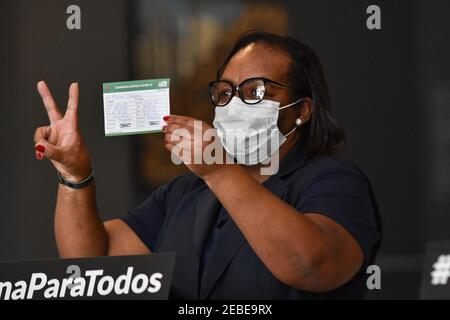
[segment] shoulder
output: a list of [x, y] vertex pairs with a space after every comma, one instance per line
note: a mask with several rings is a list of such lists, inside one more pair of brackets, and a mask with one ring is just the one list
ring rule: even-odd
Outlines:
[[306, 163], [306, 167], [312, 168], [313, 167], [318, 167], [318, 172], [339, 171], [345, 171], [359, 173], [362, 171], [359, 168], [350, 162], [342, 159], [338, 157], [329, 155], [318, 155], [307, 159]]
[[300, 183], [296, 188], [297, 194], [300, 200], [301, 206], [314, 207], [308, 209], [311, 210], [321, 208], [325, 212], [333, 212], [348, 216], [355, 210], [355, 216], [367, 215], [371, 221], [375, 220], [379, 220], [379, 211], [377, 201], [371, 184], [368, 178], [362, 170], [355, 165], [347, 161], [331, 156], [319, 156], [311, 159], [304, 167], [304, 175], [299, 177]]
[[355, 165], [338, 157], [326, 155], [318, 155], [307, 159], [307, 160], [304, 166], [300, 167], [294, 174], [296, 181], [301, 181], [304, 188], [317, 183], [322, 180], [327, 179], [335, 180], [337, 179], [342, 183], [349, 183], [361, 185], [366, 185], [370, 184], [368, 179], [364, 172]]

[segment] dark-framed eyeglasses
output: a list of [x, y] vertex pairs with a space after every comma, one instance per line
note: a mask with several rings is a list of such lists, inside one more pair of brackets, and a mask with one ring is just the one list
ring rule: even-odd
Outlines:
[[262, 101], [266, 94], [268, 84], [278, 87], [284, 88], [293, 92], [295, 92], [295, 90], [285, 85], [266, 78], [259, 77], [257, 78], [251, 78], [244, 80], [240, 85], [235, 86], [230, 81], [224, 80], [217, 80], [210, 82], [209, 87], [212, 103], [216, 106], [222, 107], [227, 105], [235, 95], [236, 91], [238, 92], [240, 98], [244, 103], [252, 105], [256, 104]]

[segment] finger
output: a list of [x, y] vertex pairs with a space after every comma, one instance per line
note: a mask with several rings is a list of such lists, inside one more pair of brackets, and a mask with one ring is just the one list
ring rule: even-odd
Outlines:
[[35, 151], [35, 156], [37, 160], [42, 160], [44, 158], [42, 153], [38, 152], [40, 151]]
[[174, 153], [176, 157], [182, 160], [182, 154], [183, 154], [181, 146], [168, 142], [164, 145], [166, 149], [172, 153]]
[[190, 138], [185, 138], [185, 137], [181, 135], [182, 136], [171, 134], [166, 134], [164, 140], [164, 144], [167, 144], [178, 145], [183, 148], [186, 149], [192, 149], [192, 140], [188, 139]]
[[50, 122], [52, 123], [63, 118], [60, 111], [59, 110], [47, 85], [44, 81], [40, 81], [37, 85], [37, 88], [40, 95], [42, 99], [48, 115]]
[[48, 141], [44, 140], [40, 140], [36, 143], [35, 148], [35, 150], [42, 154], [45, 158], [59, 162], [63, 159], [63, 153], [61, 149], [49, 143]]
[[174, 123], [170, 123], [163, 127], [163, 132], [166, 133], [173, 133], [179, 131], [180, 131], [183, 129], [190, 131], [191, 128], [189, 127], [187, 128], [179, 124]]
[[174, 123], [184, 126], [194, 127], [195, 120], [196, 121], [201, 121], [194, 118], [185, 116], [177, 115], [170, 115], [164, 119], [168, 124], [172, 124]]
[[40, 127], [36, 129], [34, 136], [34, 142], [36, 143], [39, 141], [43, 140], [47, 140], [50, 135], [51, 129], [51, 127], [49, 126], [43, 126], [45, 127]]
[[172, 152], [173, 148], [175, 148], [175, 145], [174, 145], [170, 143], [165, 143], [165, 148], [171, 152]]
[[167, 143], [178, 144], [182, 142], [186, 141], [190, 143], [190, 139], [187, 138], [182, 135], [172, 134], [166, 134], [164, 138], [164, 143]]
[[194, 134], [192, 132], [192, 128], [190, 128], [190, 130], [185, 127], [178, 127], [180, 128], [176, 128], [170, 132], [165, 132], [166, 134], [170, 133], [171, 135], [181, 137], [184, 139], [188, 139], [190, 140], [194, 138]]
[[[164, 145], [167, 150], [171, 153], [171, 157], [174, 157], [174, 159], [177, 159], [177, 162], [175, 163], [180, 164], [183, 162], [182, 156], [182, 152], [179, 147], [170, 143], [167, 143]], [[179, 161], [181, 162], [178, 163], [178, 160]]]
[[192, 148], [189, 146], [193, 145], [194, 141], [189, 138], [184, 137], [186, 136], [180, 135], [170, 134], [166, 136], [164, 140], [164, 143], [169, 143], [177, 145], [178, 144], [182, 145], [186, 148]]
[[177, 158], [181, 160], [182, 162], [186, 164], [191, 162], [191, 158], [192, 152], [190, 146], [190, 144], [187, 144], [183, 141], [177, 143], [171, 142], [166, 142], [164, 146], [168, 150]]
[[64, 117], [69, 120], [73, 120], [76, 124], [77, 120], [78, 103], [79, 99], [79, 87], [78, 83], [72, 83], [69, 89], [69, 98], [68, 100], [67, 109]]

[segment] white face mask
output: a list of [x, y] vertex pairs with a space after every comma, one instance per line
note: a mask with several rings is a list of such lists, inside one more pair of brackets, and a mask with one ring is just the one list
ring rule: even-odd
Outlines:
[[224, 107], [216, 107], [215, 112], [215, 118], [213, 123], [224, 148], [229, 155], [236, 159], [238, 163], [246, 165], [254, 165], [260, 163], [267, 164], [272, 156], [286, 140], [287, 137], [296, 130], [300, 123], [296, 123], [296, 126], [288, 133], [284, 135], [280, 132], [277, 124], [279, 111], [299, 103], [302, 99], [288, 105], [279, 108], [280, 103], [272, 100], [263, 100], [255, 105], [251, 105], [244, 103], [239, 97], [233, 97], [231, 101]]

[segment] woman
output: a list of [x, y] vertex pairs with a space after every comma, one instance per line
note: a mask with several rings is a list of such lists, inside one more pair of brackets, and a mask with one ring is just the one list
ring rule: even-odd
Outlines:
[[[331, 114], [327, 86], [319, 59], [311, 48], [292, 38], [261, 32], [251, 32], [242, 36], [231, 50], [210, 86], [212, 102], [216, 107], [215, 127], [228, 159], [238, 159], [232, 163], [195, 164], [187, 151], [181, 158], [192, 173], [178, 178], [154, 191], [150, 197], [123, 218], [102, 223], [97, 210], [91, 162], [77, 126], [78, 84], [71, 84], [66, 115], [61, 115], [45, 83], [39, 82], [38, 87], [51, 122], [50, 126], [38, 128], [35, 135], [36, 157], [50, 159], [58, 172], [60, 184], [57, 199], [55, 225], [57, 244], [61, 257], [145, 254], [152, 252], [176, 251], [177, 256], [172, 293], [173, 297], [193, 299], [300, 299], [323, 298], [363, 298], [365, 291], [365, 270], [374, 260], [381, 237], [381, 228], [375, 201], [368, 181], [362, 172], [353, 166], [332, 156], [343, 146], [344, 135]], [[165, 117], [165, 147], [172, 152], [180, 140], [180, 131], [191, 133], [190, 137], [183, 137], [183, 145], [191, 151], [196, 141], [193, 137], [195, 119], [184, 116], [173, 115]], [[262, 174], [263, 165], [276, 154], [280, 157], [279, 171], [269, 176]], [[250, 137], [270, 129], [270, 139], [260, 134], [252, 148]], [[244, 135], [236, 140], [231, 136], [240, 130]], [[211, 142], [200, 142], [201, 153]], [[211, 128], [207, 123], [200, 123], [203, 132]], [[268, 148], [269, 152], [258, 152]]]

